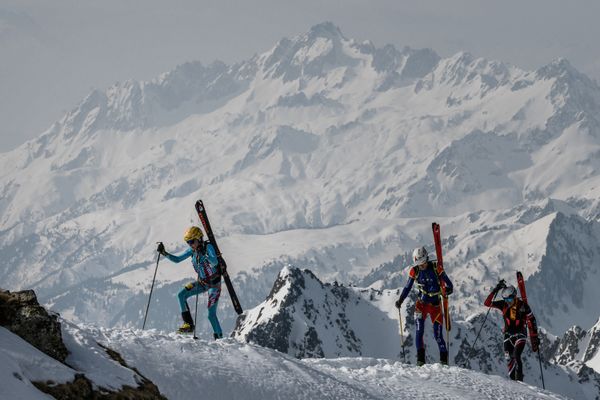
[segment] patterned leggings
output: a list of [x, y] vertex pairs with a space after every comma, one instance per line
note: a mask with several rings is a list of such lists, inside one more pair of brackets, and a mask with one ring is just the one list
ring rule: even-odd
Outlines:
[[504, 346], [505, 356], [508, 361], [508, 372], [510, 379], [521, 381], [523, 380], [523, 372], [521, 356], [526, 343], [526, 335], [521, 333], [512, 334], [510, 333], [504, 333]]
[[207, 305], [208, 309], [208, 319], [211, 324], [214, 333], [220, 335], [222, 334], [222, 330], [216, 314], [219, 299], [221, 292], [221, 285], [220, 281], [213, 285], [203, 284], [197, 281], [194, 281], [187, 284], [179, 291], [178, 296], [179, 304], [182, 312], [189, 311], [189, 307], [187, 303], [187, 299], [192, 296], [201, 294], [208, 291], [208, 301]]

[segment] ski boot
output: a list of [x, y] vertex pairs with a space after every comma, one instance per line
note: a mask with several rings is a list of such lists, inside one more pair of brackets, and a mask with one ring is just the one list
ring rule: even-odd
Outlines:
[[223, 338], [223, 334], [221, 333], [214, 333], [213, 336], [215, 340], [221, 339]]
[[422, 349], [418, 349], [417, 352], [417, 361], [416, 365], [419, 366], [423, 366], [425, 363], [425, 350], [424, 348]]
[[193, 333], [194, 331], [194, 322], [191, 315], [190, 311], [188, 310], [189, 311], [182, 312], [182, 318], [184, 322], [181, 327], [177, 330], [177, 333]]
[[182, 334], [184, 334], [193, 333], [194, 329], [194, 326], [186, 322], [185, 322], [178, 328], [177, 333]]
[[523, 372], [521, 371], [516, 371], [516, 381], [518, 381], [522, 382], [524, 377]]
[[440, 364], [448, 366], [448, 352], [441, 352], [440, 355]]

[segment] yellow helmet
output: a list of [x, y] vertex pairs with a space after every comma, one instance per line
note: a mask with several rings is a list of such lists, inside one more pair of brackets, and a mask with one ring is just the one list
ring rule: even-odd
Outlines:
[[202, 240], [203, 236], [203, 232], [200, 228], [196, 226], [191, 226], [193, 227], [188, 228], [185, 233], [184, 236], [184, 241], [188, 242], [195, 239]]

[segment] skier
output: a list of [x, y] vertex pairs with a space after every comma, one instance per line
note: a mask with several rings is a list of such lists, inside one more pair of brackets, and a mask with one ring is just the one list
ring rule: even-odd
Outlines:
[[[521, 355], [525, 345], [527, 337], [527, 326], [529, 330], [532, 351], [537, 352], [539, 347], [539, 339], [537, 335], [537, 327], [536, 320], [528, 304], [517, 296], [517, 292], [515, 287], [511, 285], [506, 285], [504, 280], [500, 280], [499, 282], [485, 300], [484, 305], [501, 310], [505, 324], [503, 331], [504, 333], [504, 346], [505, 356], [508, 362], [508, 372], [511, 379], [521, 381], [523, 380], [523, 372]], [[499, 291], [501, 294], [502, 300], [493, 301]]]
[[453, 291], [453, 285], [445, 272], [437, 270], [437, 263], [430, 261], [427, 251], [423, 246], [413, 251], [413, 259], [414, 263], [409, 272], [409, 278], [399, 298], [395, 303], [396, 307], [400, 309], [403, 302], [408, 295], [415, 281], [417, 282], [417, 287], [420, 292], [415, 307], [416, 335], [417, 361], [417, 366], [422, 366], [425, 362], [425, 348], [423, 339], [425, 319], [429, 315], [433, 324], [434, 336], [439, 348], [440, 356], [440, 364], [448, 365], [448, 351], [443, 337], [442, 328], [443, 319], [442, 312], [440, 278], [446, 283], [446, 295], [450, 295]]
[[190, 333], [194, 331], [194, 321], [191, 315], [187, 300], [190, 297], [206, 292], [208, 292], [208, 318], [213, 329], [213, 334], [215, 339], [219, 339], [223, 337], [222, 330], [216, 314], [218, 302], [221, 292], [221, 276], [218, 267], [218, 260], [214, 248], [210, 243], [203, 241], [203, 232], [198, 226], [192, 226], [184, 233], [184, 240], [190, 247], [180, 255], [173, 255], [166, 252], [163, 243], [159, 243], [157, 250], [160, 254], [164, 256], [173, 262], [178, 263], [190, 257], [192, 258], [192, 264], [197, 274], [197, 279], [187, 284], [179, 291], [178, 296], [181, 313], [184, 323], [178, 330], [179, 333]]

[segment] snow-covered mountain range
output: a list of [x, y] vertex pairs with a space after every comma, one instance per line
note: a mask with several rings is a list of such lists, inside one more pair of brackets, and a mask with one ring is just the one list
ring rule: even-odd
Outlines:
[[[41, 136], [0, 157], [0, 280], [6, 289], [35, 288], [41, 300], [69, 319], [108, 326], [140, 326], [156, 260], [155, 243], [162, 240], [171, 252], [185, 249], [181, 234], [190, 223], [198, 223], [192, 206], [197, 198], [203, 198], [243, 306], [249, 309], [263, 302], [283, 265], [310, 268], [320, 279], [376, 289], [397, 289], [406, 279], [407, 254], [417, 245], [431, 246], [431, 221], [441, 223], [447, 271], [457, 287], [451, 307], [457, 321], [481, 312], [484, 296], [500, 277], [514, 282], [514, 271], [522, 269], [540, 325], [557, 338], [576, 325], [587, 332], [598, 322], [600, 295], [596, 289], [600, 276], [600, 87], [561, 58], [532, 72], [465, 53], [442, 59], [433, 50], [399, 49], [346, 38], [332, 23], [322, 23], [293, 39], [282, 39], [272, 49], [235, 65], [187, 63], [148, 82], [129, 81], [91, 94]], [[191, 266], [160, 261], [148, 326], [172, 330], [180, 317], [174, 293], [192, 276]], [[235, 318], [225, 294], [219, 311], [227, 332], [233, 330]]]

